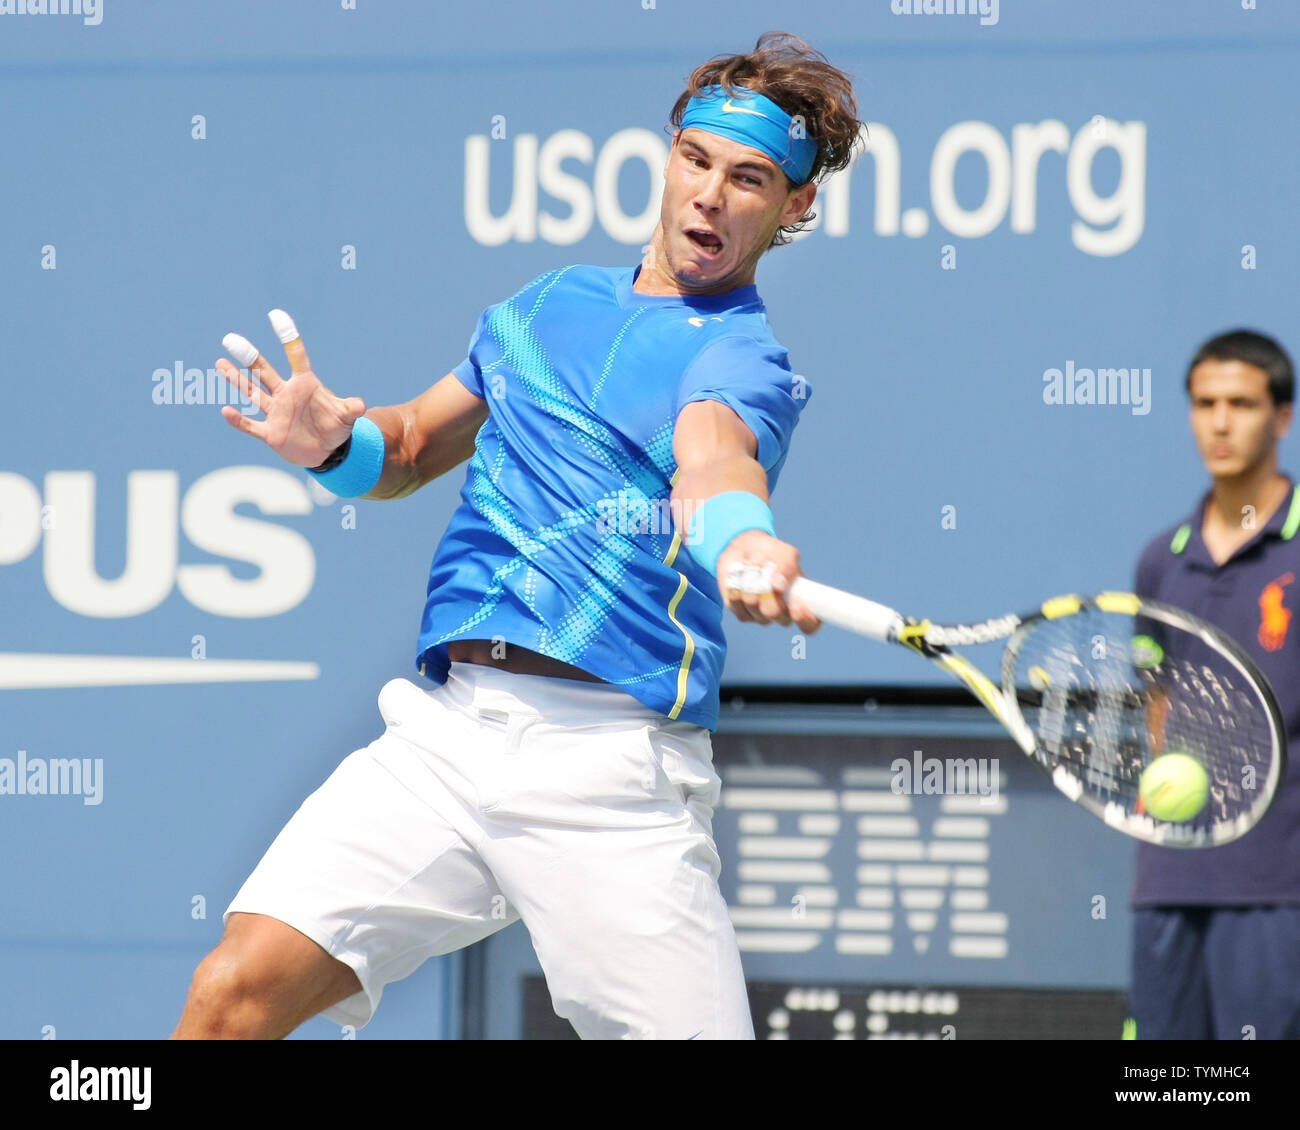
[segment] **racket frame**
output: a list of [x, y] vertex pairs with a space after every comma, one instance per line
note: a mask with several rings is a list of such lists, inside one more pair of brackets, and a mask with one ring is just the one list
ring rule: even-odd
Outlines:
[[[788, 593], [802, 601], [820, 620], [881, 642], [900, 644], [929, 659], [969, 689], [1001, 723], [1025, 755], [1047, 773], [1057, 789], [1119, 831], [1143, 841], [1168, 847], [1197, 848], [1216, 846], [1238, 839], [1253, 827], [1272, 803], [1286, 766], [1286, 738], [1280, 707], [1266, 677], [1247, 653], [1227, 633], [1174, 606], [1144, 599], [1132, 593], [1108, 591], [1086, 597], [1070, 594], [1054, 597], [1031, 611], [964, 625], [944, 625], [908, 619], [888, 606], [801, 577], [794, 580]], [[1204, 825], [1159, 820], [1113, 801], [1105, 802], [1091, 795], [1074, 768], [1045, 749], [1022, 713], [1014, 674], [1022, 646], [1042, 620], [1058, 620], [1080, 613], [1091, 606], [1105, 612], [1147, 616], [1194, 635], [1236, 667], [1264, 708], [1274, 752], [1258, 800], [1231, 820]], [[1000, 686], [952, 647], [1004, 641]]]

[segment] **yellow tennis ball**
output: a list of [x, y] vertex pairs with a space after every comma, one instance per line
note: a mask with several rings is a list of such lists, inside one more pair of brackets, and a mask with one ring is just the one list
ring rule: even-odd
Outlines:
[[1202, 764], [1188, 753], [1170, 752], [1156, 758], [1144, 769], [1139, 782], [1139, 796], [1147, 812], [1156, 819], [1173, 822], [1184, 822], [1192, 819], [1203, 809], [1208, 795], [1208, 777]]
[[1164, 651], [1160, 644], [1155, 639], [1148, 635], [1139, 634], [1134, 636], [1131, 641], [1131, 654], [1134, 665], [1143, 669], [1158, 667], [1164, 659]]

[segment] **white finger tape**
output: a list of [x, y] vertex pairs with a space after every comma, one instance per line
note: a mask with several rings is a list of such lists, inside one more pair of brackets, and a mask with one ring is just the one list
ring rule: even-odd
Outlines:
[[771, 562], [764, 565], [748, 563], [737, 563], [728, 570], [727, 586], [728, 590], [738, 590], [744, 593], [764, 595], [772, 592], [771, 578], [774, 566]]
[[235, 333], [229, 333], [222, 338], [223, 347], [243, 367], [251, 366], [257, 358], [259, 351], [244, 337]]
[[272, 326], [282, 344], [287, 344], [299, 338], [300, 336], [292, 319], [287, 313], [279, 309], [273, 309], [267, 314]]

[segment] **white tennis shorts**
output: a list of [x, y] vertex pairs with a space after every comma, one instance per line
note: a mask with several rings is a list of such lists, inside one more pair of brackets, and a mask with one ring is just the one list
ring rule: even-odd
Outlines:
[[226, 911], [265, 914], [292, 926], [354, 969], [364, 990], [323, 1013], [336, 1023], [362, 1026], [371, 1018], [386, 985], [409, 975], [427, 959], [472, 944], [523, 917], [546, 977], [554, 1008], [584, 1038], [754, 1038], [737, 942], [717, 881], [720, 865], [710, 826], [721, 783], [713, 768], [708, 730], [668, 719], [609, 684], [519, 674], [455, 662], [443, 687], [421, 687], [401, 678], [384, 685], [378, 699], [387, 730], [378, 740], [348, 756], [288, 822]]

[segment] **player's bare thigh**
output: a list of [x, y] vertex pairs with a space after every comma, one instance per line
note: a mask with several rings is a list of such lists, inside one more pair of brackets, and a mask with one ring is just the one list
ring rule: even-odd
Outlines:
[[297, 930], [273, 918], [259, 914], [232, 913], [221, 941], [201, 962], [194, 975], [183, 1012], [172, 1039], [280, 1039], [323, 1010], [362, 990], [354, 971]]

